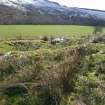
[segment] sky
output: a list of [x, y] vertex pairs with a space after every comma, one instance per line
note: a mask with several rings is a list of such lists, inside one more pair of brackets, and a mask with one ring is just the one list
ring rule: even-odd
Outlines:
[[87, 8], [94, 9], [105, 10], [105, 0], [51, 0], [49, 1], [54, 1], [59, 3], [63, 5], [69, 6], [70, 7], [74, 7]]

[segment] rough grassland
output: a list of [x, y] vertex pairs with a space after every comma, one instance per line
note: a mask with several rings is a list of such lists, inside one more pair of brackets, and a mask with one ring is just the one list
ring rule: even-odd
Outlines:
[[90, 35], [93, 31], [93, 27], [85, 26], [78, 26], [74, 25], [76, 26], [70, 25], [0, 25], [0, 36], [1, 40], [3, 38], [13, 38], [18, 36], [27, 37], [25, 36], [32, 38], [30, 37], [45, 36], [45, 35], [52, 36], [52, 35], [59, 36], [74, 36], [78, 37], [76, 36], [88, 35], [88, 34]]
[[[105, 34], [101, 33], [91, 36], [85, 36], [87, 35], [91, 35], [93, 27], [73, 26], [26, 26], [22, 25], [16, 26], [17, 25], [12, 26], [0, 26], [0, 38], [7, 38], [0, 41], [0, 105], [105, 105]], [[57, 35], [62, 36], [70, 36], [64, 38], [65, 42], [59, 41], [54, 41]], [[29, 39], [20, 39], [19, 35], [25, 38], [31, 38]], [[15, 40], [11, 39], [7, 40], [9, 38], [14, 38], [15, 36]], [[49, 35], [48, 37], [43, 37], [45, 35]], [[40, 38], [35, 38], [35, 37], [43, 36]], [[54, 37], [49, 37], [51, 35], [54, 35]]]
[[96, 36], [90, 36], [90, 38], [84, 37], [76, 39], [76, 40], [71, 38], [70, 40], [65, 43], [54, 43], [56, 44], [49, 42], [52, 40], [45, 41], [41, 39], [27, 40], [4, 40], [0, 41], [0, 105], [105, 105], [105, 35], [100, 36], [100, 34]]
[[[104, 29], [102, 34], [98, 33], [92, 36], [85, 36], [88, 35], [92, 35], [93, 29], [95, 27], [77, 26], [70, 26], [64, 25], [66, 26], [50, 25], [43, 26], [37, 25], [38, 26], [32, 25], [26, 25], [28, 26], [22, 25], [0, 25], [0, 39], [5, 39], [0, 41], [0, 105], [105, 105], [105, 33]], [[64, 42], [60, 41], [54, 41], [56, 38], [56, 36], [64, 36]], [[16, 38], [14, 39], [7, 40], [8, 38]], [[54, 35], [54, 38], [49, 36]], [[25, 39], [19, 39], [23, 37]], [[40, 36], [42, 38], [36, 38]]]

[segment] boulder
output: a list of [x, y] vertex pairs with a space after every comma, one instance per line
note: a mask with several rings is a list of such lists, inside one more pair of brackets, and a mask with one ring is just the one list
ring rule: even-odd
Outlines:
[[69, 39], [62, 37], [58, 37], [60, 38], [55, 38], [51, 40], [51, 44], [64, 44], [69, 41]]

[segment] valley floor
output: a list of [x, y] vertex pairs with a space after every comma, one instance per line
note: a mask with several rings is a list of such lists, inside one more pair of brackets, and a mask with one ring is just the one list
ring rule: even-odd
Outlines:
[[[0, 39], [19, 38], [17, 37], [30, 38], [38, 37], [47, 36], [45, 35], [50, 36], [62, 36], [73, 37], [71, 36], [75, 37], [78, 37], [87, 35], [91, 35], [93, 33], [94, 27], [90, 26], [86, 26], [72, 25], [0, 25]], [[103, 30], [104, 32], [105, 30], [105, 29]]]

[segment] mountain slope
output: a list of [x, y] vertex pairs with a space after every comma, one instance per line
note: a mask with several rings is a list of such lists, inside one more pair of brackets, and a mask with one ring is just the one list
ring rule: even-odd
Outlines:
[[76, 8], [63, 6], [55, 2], [53, 2], [46, 0], [29, 0], [31, 1], [23, 0], [1, 0], [0, 3], [0, 24], [73, 24], [90, 25], [105, 25], [105, 12], [103, 11], [87, 9]]

